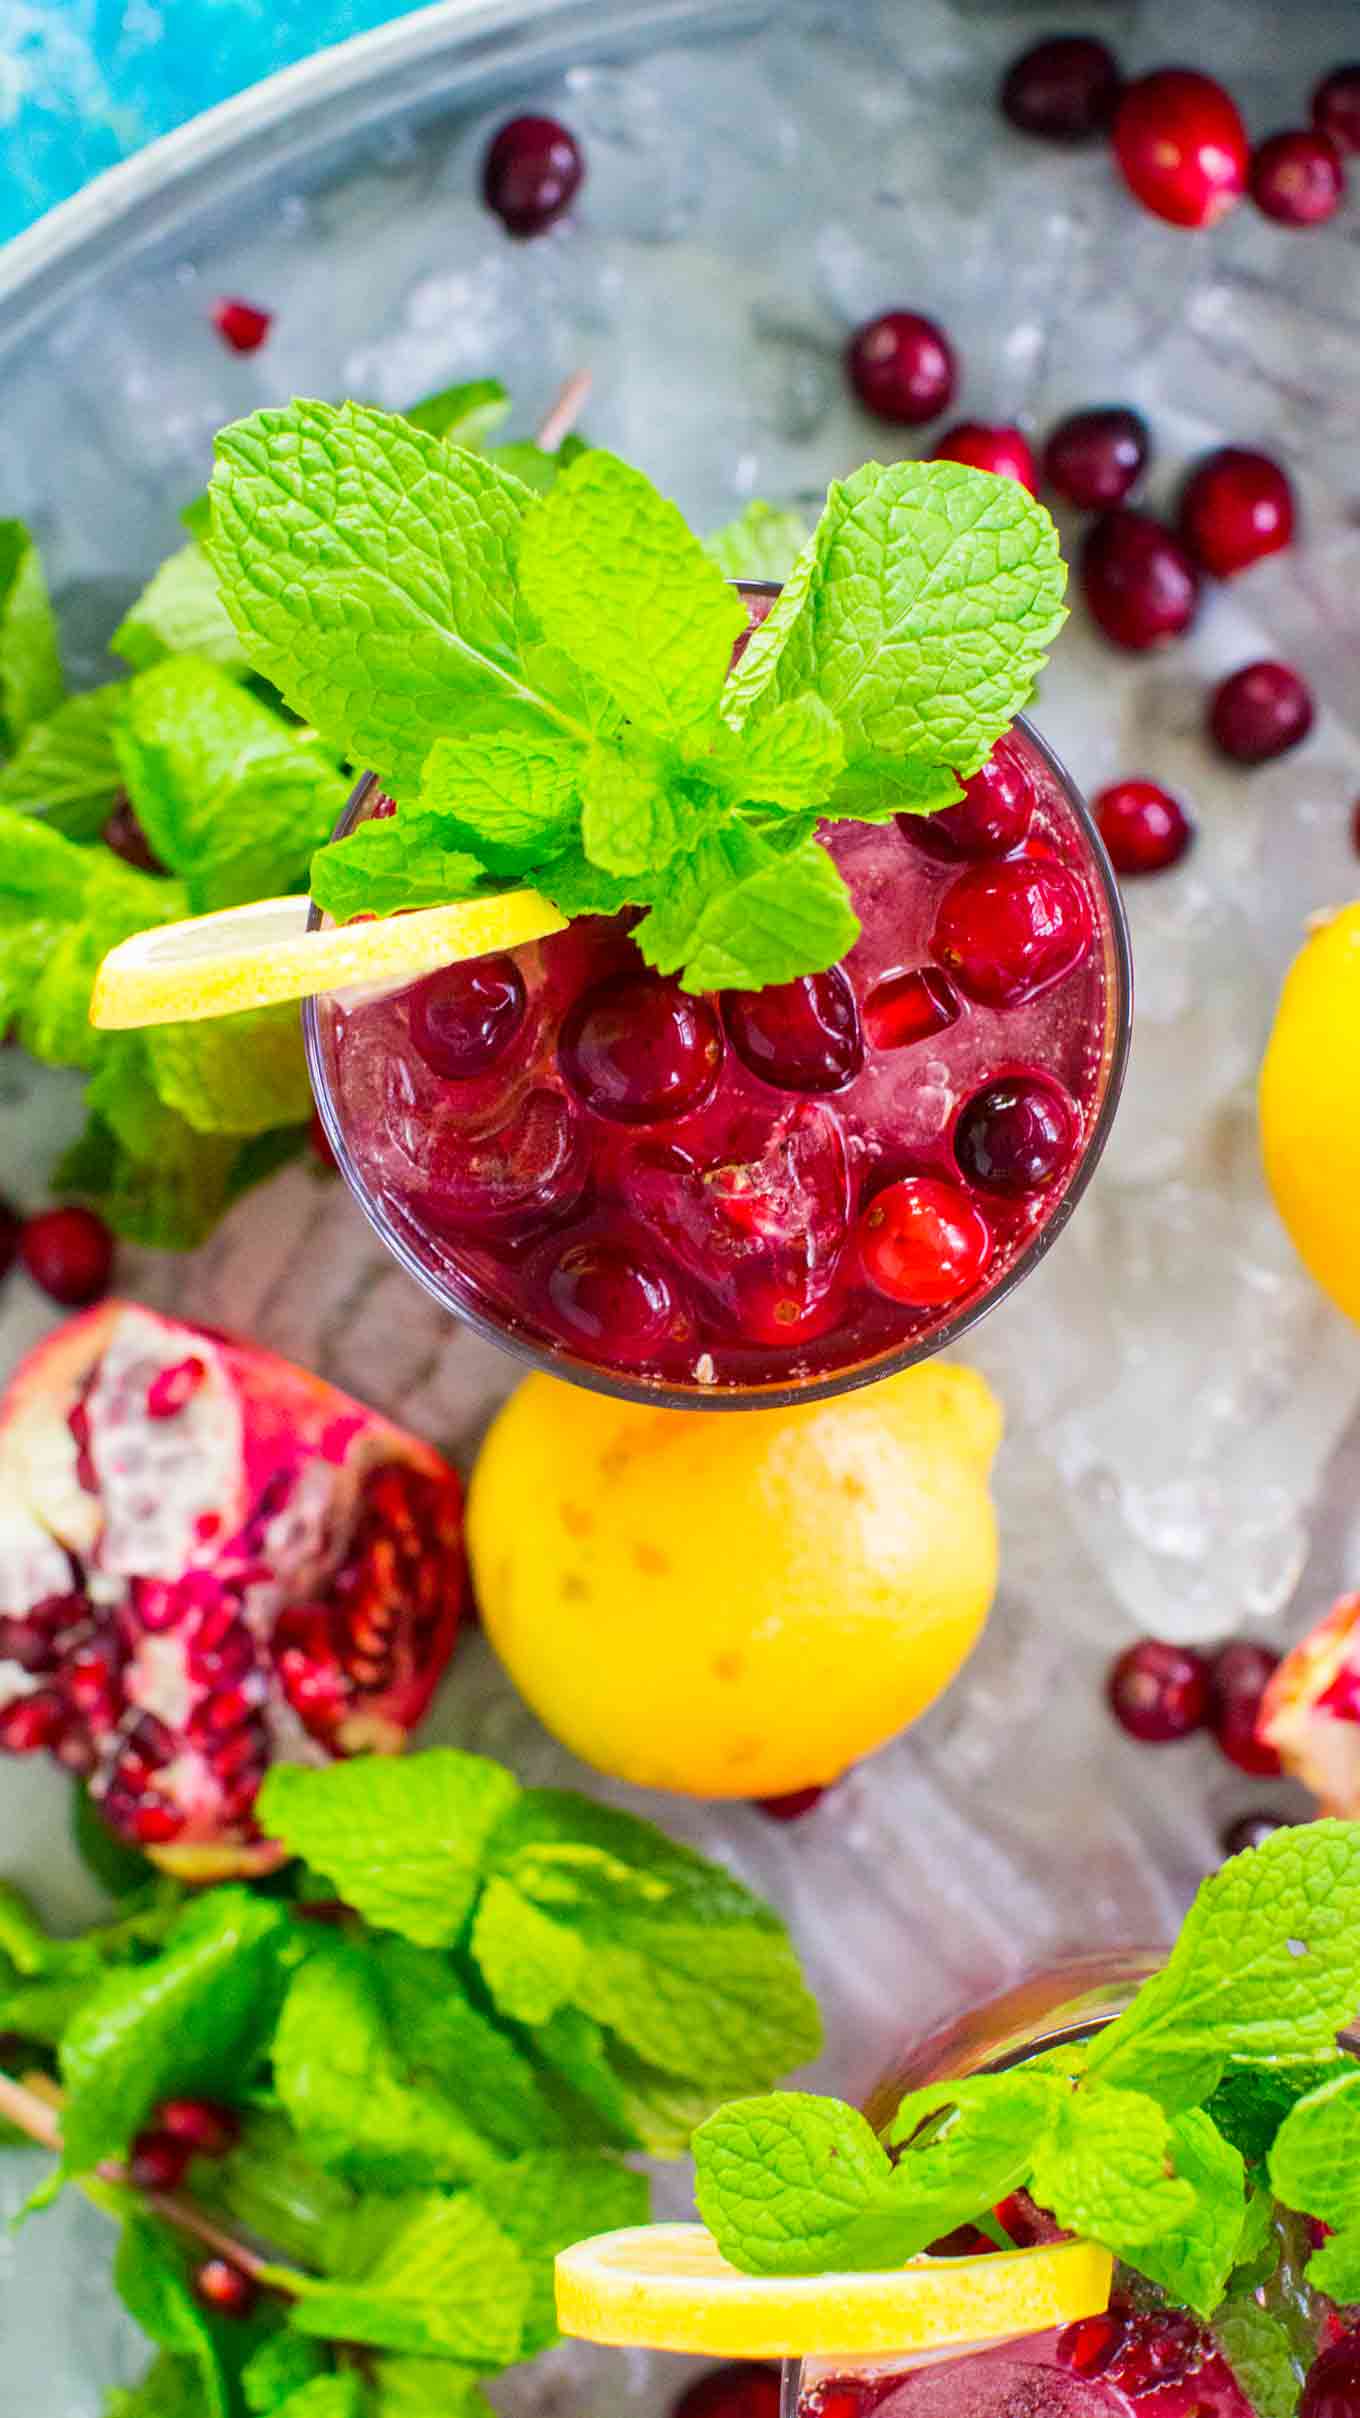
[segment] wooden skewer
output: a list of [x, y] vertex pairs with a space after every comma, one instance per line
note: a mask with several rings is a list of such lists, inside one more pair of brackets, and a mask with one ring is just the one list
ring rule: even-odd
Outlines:
[[591, 371], [583, 368], [572, 375], [559, 392], [538, 430], [534, 441], [543, 451], [554, 451], [574, 426], [589, 396], [593, 382]]

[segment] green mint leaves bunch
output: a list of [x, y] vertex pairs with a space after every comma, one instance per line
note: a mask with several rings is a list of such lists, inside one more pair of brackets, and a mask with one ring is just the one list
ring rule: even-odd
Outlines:
[[[1336, 2229], [1307, 2263], [1307, 2283], [1344, 2304], [1360, 2300], [1360, 2063], [1337, 2039], [1360, 2008], [1360, 1824], [1326, 1820], [1278, 1832], [1203, 1883], [1165, 1967], [1142, 1986], [1123, 2015], [1088, 2041], [1049, 2051], [1014, 2069], [933, 2084], [905, 2097], [881, 2141], [857, 2111], [826, 2099], [789, 2093], [740, 2101], [717, 2112], [695, 2134], [699, 2210], [731, 2262], [751, 2274], [790, 2275], [896, 2266], [963, 2223], [980, 2222], [996, 2233], [991, 2211], [1022, 2187], [1067, 2230], [1100, 2243], [1179, 2304], [1251, 2332], [1253, 2358], [1298, 2381], [1286, 2328], [1251, 2300], [1257, 2281], [1279, 2263], [1274, 2202]], [[1294, 2404], [1282, 2387], [1274, 2395], [1269, 2418], [1285, 2418]]]
[[[693, 2127], [730, 2091], [758, 2089], [818, 2051], [819, 2022], [779, 1920], [733, 1878], [647, 1824], [571, 1793], [523, 1788], [494, 1761], [440, 1749], [400, 1759], [360, 1759], [319, 1770], [277, 1766], [260, 1796], [260, 1820], [300, 1861], [263, 1885], [224, 1884], [195, 1893], [100, 1858], [100, 1872], [127, 1891], [117, 1920], [75, 1941], [50, 1940], [16, 1893], [0, 1886], [0, 2030], [21, 2034], [61, 2089], [62, 2166], [41, 2197], [74, 2180], [122, 2224], [115, 2282], [160, 2355], [142, 2386], [112, 2401], [109, 2418], [275, 2418], [486, 2418], [478, 2381], [555, 2341], [551, 2261], [572, 2240], [646, 2219], [647, 2185], [628, 2153], [681, 2155]], [[198, 2306], [189, 2279], [204, 2250], [98, 2169], [119, 2160], [165, 2099], [202, 2096], [235, 2106], [242, 2137], [225, 2159], [196, 2161], [184, 2188], [201, 2215], [264, 2262], [265, 2293], [249, 2321], [222, 2321]]]
[[412, 422], [361, 406], [300, 402], [238, 422], [218, 439], [208, 551], [245, 656], [338, 755], [374, 770], [399, 811], [318, 852], [311, 894], [339, 920], [531, 884], [569, 915], [643, 908], [634, 936], [646, 962], [694, 990], [778, 983], [835, 963], [858, 932], [845, 883], [815, 834], [820, 819], [881, 820], [949, 805], [1024, 703], [1063, 614], [1064, 573], [1051, 520], [1024, 488], [952, 463], [870, 464], [835, 487], [772, 612], [728, 674], [746, 616], [722, 566], [784, 533], [747, 525], [707, 550], [642, 474], [603, 450], [583, 449], [542, 495], [495, 459], [443, 443]]

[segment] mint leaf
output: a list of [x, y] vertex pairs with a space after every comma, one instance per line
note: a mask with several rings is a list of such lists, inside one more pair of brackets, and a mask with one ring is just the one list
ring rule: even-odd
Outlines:
[[566, 916], [611, 915], [634, 900], [638, 885], [633, 877], [609, 873], [590, 862], [575, 844], [534, 871], [534, 885]]
[[793, 825], [780, 843], [737, 824], [709, 836], [670, 866], [664, 898], [654, 904], [633, 935], [646, 961], [662, 973], [679, 973], [682, 987], [697, 992], [731, 988], [756, 989], [830, 967], [846, 954], [859, 934], [859, 925], [839, 870], [813, 836]]
[[[710, 2111], [707, 2106], [677, 2126], [666, 2111], [659, 2122], [650, 2099], [646, 2099], [627, 2073], [624, 2052], [611, 2052], [604, 2029], [574, 2005], [563, 2005], [546, 2021], [534, 2027], [533, 2047], [536, 2058], [563, 2090], [571, 2133], [579, 2139], [594, 2134], [617, 2147], [644, 2148], [656, 2154], [677, 2155], [686, 2151], [695, 2123]], [[639, 2074], [652, 2080], [652, 2069], [638, 2065]], [[667, 2077], [654, 2077], [665, 2089]]]
[[1347, 2303], [1360, 2297], [1360, 2069], [1349, 2063], [1344, 2071], [1297, 2102], [1280, 2127], [1269, 2155], [1270, 2182], [1278, 2199], [1299, 2212], [1325, 2222], [1335, 2230], [1308, 2261], [1308, 2283]]
[[1345, 2071], [1357, 2071], [1338, 2056], [1311, 2064], [1283, 2066], [1231, 2066], [1204, 2106], [1220, 2132], [1241, 2152], [1249, 2166], [1263, 2166], [1273, 2141], [1290, 2109], [1302, 2098]]
[[440, 818], [404, 811], [399, 816], [367, 820], [347, 836], [320, 849], [312, 858], [309, 881], [313, 901], [341, 924], [358, 913], [386, 915], [408, 907], [452, 903], [494, 887], [478, 858], [458, 851], [453, 826]]
[[1191, 2105], [1207, 2097], [1229, 2063], [1308, 2065], [1334, 2051], [1337, 2035], [1360, 2004], [1360, 1825], [1326, 1819], [1274, 1832], [1260, 1847], [1229, 1861], [1203, 1883], [1165, 1967], [1139, 1990], [1127, 2011], [1092, 2043], [1089, 2068], [1103, 2079], [1154, 2092], [1170, 2109]]
[[661, 497], [642, 474], [603, 450], [587, 450], [559, 477], [548, 496], [524, 519], [519, 546], [519, 578], [524, 599], [550, 641], [604, 685], [632, 722], [657, 735], [679, 735], [710, 716], [717, 706], [732, 647], [745, 626], [745, 611], [672, 503]]
[[200, 1135], [158, 1100], [152, 1085], [144, 1037], [129, 1035], [127, 1050], [109, 1050], [86, 1094], [92, 1114], [85, 1130], [53, 1169], [53, 1188], [67, 1197], [89, 1201], [121, 1237], [149, 1248], [188, 1250], [205, 1240], [228, 1204], [241, 1145], [233, 1138]]
[[16, 1886], [0, 1879], [0, 1951], [20, 1975], [31, 1976], [44, 1972], [53, 1960], [54, 1944], [48, 1937], [29, 1903]]
[[270, 2336], [252, 2355], [242, 2370], [241, 2384], [246, 2406], [260, 2418], [272, 2418], [291, 2395], [327, 2372], [326, 2355], [307, 2338], [285, 2330]]
[[[513, 733], [485, 733], [437, 740], [425, 764], [419, 800], [420, 820], [431, 810], [445, 821], [454, 846], [471, 849], [490, 872], [514, 876], [552, 856], [575, 835], [580, 815], [579, 787], [586, 758], [572, 747]], [[412, 822], [408, 808], [401, 818]]]
[[889, 761], [867, 757], [840, 775], [823, 811], [829, 819], [849, 819], [882, 824], [902, 813], [929, 814], [955, 803], [963, 796], [962, 785], [950, 770], [909, 760]]
[[493, 377], [454, 383], [405, 408], [401, 416], [410, 424], [441, 440], [477, 448], [509, 414], [510, 399], [502, 383]]
[[506, 1880], [495, 1874], [486, 1885], [474, 1921], [470, 1942], [471, 1953], [499, 2011], [514, 2021], [533, 2027], [545, 2023], [571, 1999], [587, 1953], [582, 1936], [547, 1917]]
[[697, 2205], [728, 2262], [754, 2275], [788, 2275], [892, 2266], [902, 2263], [900, 2211], [894, 2199], [892, 2163], [862, 2114], [841, 2103], [793, 2092], [731, 2102], [707, 2120], [694, 2135]]
[[195, 2364], [182, 2354], [162, 2352], [138, 2384], [130, 2388], [113, 2388], [105, 2401], [104, 2418], [185, 2418], [185, 2412], [201, 2407], [199, 2371]]
[[138, 2215], [126, 2220], [115, 2262], [114, 2281], [125, 2306], [150, 2339], [179, 2359], [191, 2362], [197, 2387], [192, 2405], [212, 2418], [233, 2418], [233, 2396], [210, 2322], [190, 2291], [178, 2245], [165, 2229]]
[[1247, 2212], [1244, 2163], [1239, 2152], [1219, 2134], [1209, 2116], [1200, 2110], [1189, 2110], [1171, 2118], [1172, 2154], [1176, 2175], [1191, 2186], [1195, 2195], [1194, 2215], [1185, 2227], [1139, 2245], [1132, 2262], [1164, 2290], [1206, 2319], [1212, 2316], [1222, 2301], [1230, 2274], [1239, 2261]]
[[370, 1965], [378, 1983], [390, 2033], [419, 2085], [444, 2091], [476, 2129], [507, 2154], [570, 2137], [571, 2130], [543, 2086], [535, 2060], [468, 1997], [463, 1981], [447, 1957], [389, 1936], [369, 1943]]
[[529, 439], [501, 442], [488, 448], [490, 458], [501, 468], [517, 478], [536, 494], [546, 494], [563, 471], [583, 453], [590, 449], [586, 440], [575, 432], [569, 432], [557, 449], [545, 449]]
[[832, 796], [844, 765], [844, 744], [834, 716], [816, 695], [803, 695], [776, 706], [736, 734], [722, 730], [726, 745], [718, 759], [726, 780], [741, 802], [774, 804], [791, 810], [823, 809]]
[[1288, 2329], [1248, 2292], [1228, 2298], [1214, 2317], [1213, 2334], [1221, 2352], [1256, 2418], [1295, 2418], [1306, 2371], [1305, 2362], [1296, 2355]]
[[894, 2172], [894, 2192], [902, 2206], [903, 2258], [927, 2246], [933, 2239], [982, 2214], [1021, 2187], [1068, 2093], [1064, 2082], [1043, 2072], [1021, 2071], [948, 2080], [916, 2090], [901, 2101], [886, 2136], [900, 2152]]
[[256, 1808], [261, 1827], [331, 1880], [339, 1894], [378, 1928], [392, 1930], [425, 1947], [450, 1945], [459, 1937], [472, 1910], [491, 1835], [521, 1793], [510, 1774], [491, 1760], [445, 1748], [403, 1758], [361, 1757], [320, 1770], [276, 1764], [267, 1777]]
[[80, 1783], [72, 1794], [72, 1837], [84, 1864], [103, 1889], [120, 1898], [155, 1883], [155, 1869], [144, 1854], [114, 1833], [96, 1810], [87, 1787]]
[[0, 807], [44, 819], [56, 830], [75, 840], [90, 840], [100, 833], [117, 799], [120, 779], [112, 732], [124, 692], [119, 684], [110, 684], [70, 698], [26, 730], [9, 762], [0, 768]]
[[626, 876], [665, 871], [680, 845], [697, 841], [713, 817], [715, 808], [687, 795], [663, 749], [637, 740], [620, 745], [601, 743], [590, 752], [580, 781], [584, 804], [580, 832], [587, 856], [607, 873]]
[[289, 1004], [211, 1020], [154, 1027], [145, 1037], [150, 1077], [160, 1101], [202, 1134], [257, 1135], [285, 1125], [306, 1122], [311, 1112], [311, 1097], [296, 1006]]
[[320, 2376], [306, 2383], [277, 2408], [276, 2418], [365, 2418], [370, 2405], [364, 2385], [355, 2369], [348, 2369], [342, 2373]]
[[518, 2357], [530, 2295], [529, 2275], [521, 2253], [470, 2193], [413, 2195], [384, 2204], [386, 2240], [359, 2272], [322, 2281], [298, 2275], [288, 2277], [297, 2298], [290, 2312], [290, 2323], [303, 2334], [431, 2357], [446, 2356], [485, 2371], [502, 2367]]
[[1173, 2174], [1173, 2139], [1168, 2119], [1154, 2100], [1134, 2092], [1087, 2084], [1059, 2099], [1053, 2124], [1036, 2149], [1030, 2187], [1034, 2197], [1067, 2230], [1090, 2237], [1135, 2264], [1143, 2246], [1191, 2223], [1196, 2203], [1193, 2187]]
[[432, 2362], [425, 2359], [386, 2355], [371, 2363], [371, 2397], [373, 2418], [494, 2418], [492, 2407], [482, 2390], [474, 2372], [449, 2361]]
[[239, 636], [223, 605], [215, 575], [201, 546], [192, 540], [165, 560], [108, 642], [112, 650], [136, 670], [143, 670], [173, 654], [189, 654], [209, 660], [228, 670], [243, 674], [249, 667]]
[[739, 516], [705, 540], [705, 549], [728, 581], [784, 581], [809, 534], [805, 518], [796, 511], [753, 499]]
[[645, 2223], [650, 2209], [647, 2178], [607, 2158], [549, 2149], [527, 2153], [477, 2185], [477, 2198], [503, 2232], [518, 2247], [525, 2262], [529, 2285], [519, 2357], [530, 2359], [559, 2339], [555, 2311], [553, 2263], [559, 2251], [596, 2234]]
[[0, 518], [0, 747], [13, 752], [29, 729], [56, 710], [64, 694], [55, 624], [37, 548], [22, 521]]
[[275, 2109], [252, 2109], [245, 2117], [239, 2144], [222, 2158], [198, 2163], [194, 2177], [194, 2197], [232, 2228], [241, 2228], [290, 2257], [312, 2267], [328, 2264], [329, 2246], [356, 2206], [354, 2194], [344, 2182], [309, 2158], [286, 2118]]

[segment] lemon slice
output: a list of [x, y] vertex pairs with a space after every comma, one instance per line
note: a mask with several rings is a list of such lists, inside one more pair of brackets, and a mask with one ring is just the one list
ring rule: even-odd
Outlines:
[[513, 948], [565, 929], [565, 919], [541, 895], [521, 891], [308, 932], [308, 899], [289, 896], [153, 928], [122, 942], [104, 959], [95, 979], [90, 1014], [92, 1024], [103, 1029], [128, 1029], [162, 1023], [204, 1020], [343, 988], [413, 980], [454, 962]]
[[1109, 2252], [1081, 2241], [961, 2258], [917, 2260], [895, 2270], [782, 2279], [749, 2276], [728, 2265], [703, 2225], [679, 2223], [636, 2227], [593, 2237], [561, 2253], [556, 2260], [557, 2316], [563, 2333], [613, 2345], [744, 2358], [937, 2350], [1058, 2328], [1103, 2311], [1109, 2302], [1113, 2263]]

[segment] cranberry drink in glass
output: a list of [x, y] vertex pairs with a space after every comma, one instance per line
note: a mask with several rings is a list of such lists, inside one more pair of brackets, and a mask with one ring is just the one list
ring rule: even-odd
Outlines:
[[[823, 827], [863, 928], [840, 965], [772, 988], [695, 996], [648, 970], [629, 935], [635, 916], [589, 917], [530, 947], [458, 964], [393, 993], [310, 1000], [305, 1031], [315, 1094], [340, 1167], [379, 1234], [435, 1299], [523, 1357], [606, 1391], [678, 1406], [771, 1404], [820, 1397], [888, 1374], [950, 1343], [1045, 1254], [1074, 1206], [1103, 1146], [1122, 1078], [1131, 1009], [1127, 936], [1110, 866], [1081, 798], [1034, 729], [1019, 719], [947, 811]], [[359, 784], [337, 836], [390, 809], [372, 777]], [[752, 628], [779, 590], [742, 582]]]

